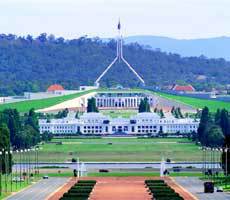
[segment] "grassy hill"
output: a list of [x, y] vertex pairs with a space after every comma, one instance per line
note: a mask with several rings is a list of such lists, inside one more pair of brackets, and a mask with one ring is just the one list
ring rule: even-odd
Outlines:
[[208, 100], [195, 98], [189, 97], [179, 96], [163, 93], [157, 92], [156, 94], [168, 99], [174, 100], [186, 104], [193, 106], [195, 108], [201, 108], [201, 109], [205, 107], [206, 105], [210, 110], [211, 112], [215, 112], [219, 107], [220, 109], [224, 108], [228, 110], [230, 110], [230, 104], [229, 102], [225, 102], [213, 100]]
[[[97, 78], [113, 60], [116, 54], [116, 41], [112, 40], [106, 43], [97, 38], [92, 38], [82, 37], [77, 39], [67, 40], [60, 38], [52, 39], [43, 33], [36, 38], [27, 37], [25, 38], [9, 35], [2, 34], [0, 38], [0, 96], [22, 95], [24, 91], [38, 92], [39, 91], [45, 91], [49, 85], [56, 83], [60, 84], [67, 89], [74, 89], [81, 85], [92, 85]], [[141, 76], [145, 80], [146, 86], [162, 86], [171, 85], [177, 82], [181, 83], [190, 83], [198, 90], [209, 89], [214, 87], [216, 88], [229, 83], [230, 71], [230, 62], [220, 59], [208, 59], [203, 56], [195, 57], [182, 57], [178, 54], [168, 53], [147, 49], [136, 43], [124, 45], [123, 51], [124, 55], [127, 60]], [[113, 87], [119, 84], [126, 87], [138, 87], [140, 84], [134, 75], [123, 62], [117, 62], [108, 72], [101, 81], [101, 86], [108, 87]], [[203, 75], [205, 79], [201, 81], [198, 79], [199, 75]]]
[[15, 109], [16, 109], [20, 112], [26, 112], [30, 110], [32, 108], [37, 109], [41, 109], [55, 105], [63, 102], [69, 100], [76, 98], [89, 93], [96, 91], [97, 90], [91, 90], [82, 92], [79, 93], [62, 96], [49, 98], [34, 100], [23, 101], [19, 102], [3, 104], [0, 105], [0, 111], [8, 108]]

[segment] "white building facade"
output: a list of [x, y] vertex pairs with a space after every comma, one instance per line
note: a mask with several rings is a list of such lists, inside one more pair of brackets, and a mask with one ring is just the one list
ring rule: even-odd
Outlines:
[[80, 133], [84, 135], [123, 134], [132, 135], [141, 134], [146, 135], [144, 134], [156, 135], [160, 133], [170, 133], [168, 134], [179, 133], [184, 134], [193, 132], [193, 131], [197, 132], [200, 121], [189, 118], [179, 119], [172, 117], [161, 118], [155, 113], [139, 113], [136, 115], [129, 118], [111, 118], [100, 113], [85, 113], [78, 119], [69, 118], [57, 119], [50, 119], [52, 120], [40, 119], [39, 122], [39, 126], [41, 134], [47, 131], [56, 135], [73, 135], [77, 133]]
[[137, 109], [142, 99], [147, 98], [150, 105], [152, 107], [156, 106], [156, 105], [158, 101], [157, 97], [149, 94], [146, 94], [142, 92], [100, 92], [95, 96], [96, 102], [96, 106], [100, 109], [123, 108], [129, 108]]

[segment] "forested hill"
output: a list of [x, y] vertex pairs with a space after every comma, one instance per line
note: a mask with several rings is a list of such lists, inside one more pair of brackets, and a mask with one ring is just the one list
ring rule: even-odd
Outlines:
[[[34, 39], [30, 35], [24, 38], [11, 35], [6, 35], [2, 34], [0, 37], [0, 95], [8, 95], [21, 94], [25, 91], [37, 91], [46, 90], [47, 86], [54, 83], [59, 83], [68, 89], [73, 89], [80, 85], [93, 84], [96, 79], [99, 75], [114, 58], [116, 51], [116, 43], [113, 39], [109, 43], [104, 43], [98, 38], [91, 39], [84, 37], [72, 40], [65, 40], [62, 38], [57, 38], [43, 34]], [[183, 58], [176, 54], [168, 54], [161, 52], [146, 49], [137, 44], [129, 44], [124, 47], [124, 56], [136, 70], [144, 79], [147, 85], [165, 85], [172, 84], [179, 81], [193, 84], [198, 88], [205, 87], [209, 84], [228, 84], [230, 75], [230, 62], [227, 62], [223, 59], [207, 59], [204, 57], [189, 57]], [[118, 83], [124, 86], [136, 86], [139, 84], [129, 69], [121, 63], [114, 66], [102, 80], [102, 85], [111, 86]]]

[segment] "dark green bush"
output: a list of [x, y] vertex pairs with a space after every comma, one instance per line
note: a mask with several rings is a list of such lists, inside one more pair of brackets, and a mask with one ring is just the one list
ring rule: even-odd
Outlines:
[[96, 183], [96, 181], [92, 180], [80, 180], [72, 187], [71, 187], [67, 193], [64, 193], [63, 197], [59, 200], [87, 200], [89, 197], [92, 190]]
[[145, 180], [145, 183], [148, 189], [148, 190], [152, 195], [152, 199], [155, 200], [183, 200], [183, 198], [170, 187], [163, 181], [165, 180]]

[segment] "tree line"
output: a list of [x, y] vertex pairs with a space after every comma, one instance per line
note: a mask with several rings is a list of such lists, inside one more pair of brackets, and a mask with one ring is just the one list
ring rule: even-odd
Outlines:
[[[9, 173], [10, 172], [12, 163], [11, 162], [11, 154], [5, 155], [6, 153], [14, 150], [25, 149], [30, 148], [36, 145], [40, 142], [40, 135], [39, 131], [37, 115], [34, 111], [34, 109], [32, 109], [27, 113], [21, 116], [19, 112], [15, 109], [7, 109], [0, 112], [0, 151], [2, 152], [3, 156], [1, 156], [1, 162], [3, 173], [5, 173], [7, 168]], [[6, 161], [4, 160], [7, 159]]]
[[[61, 37], [56, 38], [54, 35], [49, 35], [43, 33], [35, 38], [30, 35], [24, 37], [20, 37], [10, 34], [0, 34], [0, 96], [11, 95], [21, 95], [25, 91], [37, 92], [46, 90], [48, 86], [54, 83], [58, 83], [69, 89], [75, 89], [80, 85], [88, 85], [93, 84], [96, 79], [109, 64], [113, 60], [116, 53], [116, 40], [111, 40], [105, 43], [99, 38], [93, 38], [81, 37], [77, 39], [67, 40]], [[156, 86], [160, 87], [174, 84], [176, 79], [177, 82], [185, 84], [190, 83], [197, 89], [205, 89], [222, 86], [229, 83], [230, 71], [230, 63], [222, 59], [208, 59], [204, 57], [182, 57], [178, 54], [168, 53], [148, 49], [136, 43], [124, 45], [124, 54], [126, 58], [135, 69], [143, 78], [148, 86]], [[119, 83], [124, 86], [131, 87], [140, 86], [132, 72], [122, 63], [117, 63], [102, 80], [101, 85], [109, 87], [114, 86]], [[205, 78], [203, 80], [195, 79], [201, 75]], [[125, 77], [120, 75], [125, 73]]]
[[[197, 133], [197, 138], [196, 138], [201, 144], [203, 146], [214, 148], [219, 147], [217, 148], [222, 148], [223, 150], [227, 148], [227, 153], [225, 151], [222, 155], [222, 164], [225, 171], [226, 155], [227, 154], [227, 163], [230, 163], [230, 114], [226, 109], [222, 109], [222, 110], [218, 109], [216, 113], [210, 113], [208, 107], [205, 107], [202, 111], [199, 127]], [[230, 173], [230, 166], [228, 166], [227, 169], [228, 173]]]

